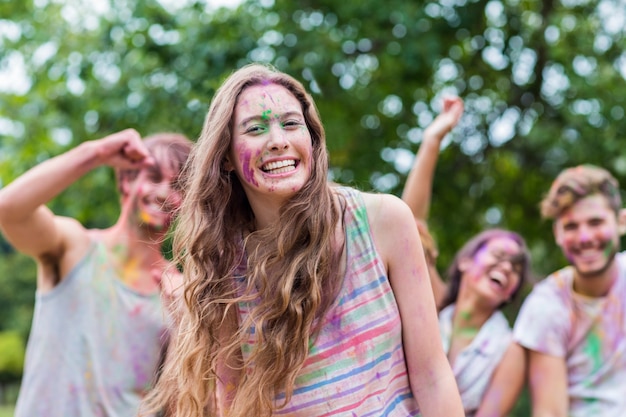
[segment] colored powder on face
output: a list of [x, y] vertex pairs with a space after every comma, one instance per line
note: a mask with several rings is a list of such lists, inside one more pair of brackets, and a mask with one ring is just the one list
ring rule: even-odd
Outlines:
[[261, 119], [265, 121], [268, 121], [270, 118], [272, 111], [269, 109], [268, 109], [262, 112]]
[[150, 223], [152, 219], [150, 215], [150, 214], [147, 213], [143, 211], [140, 211], [139, 215], [140, 219], [143, 223]]
[[159, 231], [163, 230], [165, 226], [162, 224], [154, 224], [153, 222], [153, 218], [150, 214], [145, 212], [146, 211], [141, 210], [139, 214], [139, 217], [142, 223], [150, 225], [153, 230]]
[[245, 150], [239, 154], [242, 161], [243, 170], [243, 174], [246, 181], [247, 182], [255, 186], [258, 186], [258, 182], [254, 179], [254, 170], [251, 166], [251, 153], [249, 150]]
[[615, 251], [615, 247], [614, 242], [611, 237], [612, 236], [606, 236], [605, 238], [606, 240], [606, 244], [603, 252], [605, 256], [609, 256]]
[[[485, 269], [489, 267], [492, 263], [487, 262], [485, 258], [488, 254], [488, 250], [484, 245], [476, 252], [472, 258], [473, 267], [477, 267], [481, 269]], [[482, 277], [479, 275], [472, 276], [474, 281], [479, 281]]]
[[574, 261], [575, 261], [573, 254], [568, 250], [564, 248], [562, 248], [564, 255], [567, 260], [569, 264], [574, 265]]

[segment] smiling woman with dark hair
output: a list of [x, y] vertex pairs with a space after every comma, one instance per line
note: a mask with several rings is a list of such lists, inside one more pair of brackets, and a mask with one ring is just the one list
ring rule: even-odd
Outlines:
[[508, 322], [500, 309], [514, 298], [528, 279], [530, 264], [529, 256], [524, 239], [517, 233], [501, 229], [486, 230], [473, 237], [458, 251], [448, 270], [446, 283], [441, 279], [435, 265], [437, 253], [433, 239], [428, 230], [426, 220], [430, 206], [433, 179], [441, 141], [458, 122], [463, 112], [463, 102], [459, 97], [444, 99], [443, 111], [424, 132], [424, 137], [412, 170], [408, 177], [402, 198], [411, 208], [426, 250], [430, 279], [439, 313], [440, 332], [444, 348], [453, 370], [467, 416], [488, 417], [506, 416], [513, 406], [523, 386], [525, 375], [525, 352], [512, 341], [512, 333]]

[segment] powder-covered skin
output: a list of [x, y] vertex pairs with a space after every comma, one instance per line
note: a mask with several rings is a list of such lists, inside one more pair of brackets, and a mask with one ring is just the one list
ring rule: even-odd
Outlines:
[[[519, 285], [521, 278], [517, 270], [515, 259], [520, 256], [521, 248], [515, 240], [509, 237], [502, 236], [490, 239], [486, 244], [475, 253], [473, 257], [462, 262], [463, 272], [463, 278], [460, 285], [459, 297], [477, 297], [493, 306], [494, 310], [503, 303], [509, 301]], [[499, 283], [495, 284], [494, 279]]]
[[269, 197], [279, 203], [301, 189], [309, 181], [312, 163], [312, 139], [305, 122], [300, 102], [284, 87], [274, 84], [264, 84], [248, 87], [242, 92], [235, 108], [233, 133], [229, 158], [229, 165], [237, 174], [252, 206], [255, 206], [257, 200], [267, 202]]
[[580, 277], [591, 276], [603, 273], [610, 265], [619, 246], [619, 236], [616, 232], [617, 226], [615, 213], [608, 205], [606, 198], [598, 194], [594, 194], [577, 201], [573, 206], [563, 211], [555, 222], [554, 227], [556, 240], [570, 264], [575, 267]]
[[130, 216], [134, 217], [140, 227], [154, 231], [166, 231], [170, 226], [174, 216], [174, 212], [173, 208], [179, 206], [181, 199], [180, 193], [172, 189], [172, 183], [177, 174], [168, 169], [143, 169], [134, 182], [128, 196], [131, 206]]

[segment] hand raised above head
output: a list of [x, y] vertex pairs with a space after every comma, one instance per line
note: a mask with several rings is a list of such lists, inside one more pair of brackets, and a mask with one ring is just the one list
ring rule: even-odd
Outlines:
[[425, 134], [425, 139], [430, 138], [434, 138], [440, 141], [445, 137], [445, 135], [455, 127], [459, 121], [464, 111], [464, 105], [463, 100], [459, 97], [447, 97], [443, 99], [443, 105], [440, 113], [426, 129]]
[[98, 154], [100, 163], [121, 169], [135, 169], [153, 165], [154, 161], [148, 150], [143, 143], [140, 134], [134, 129], [126, 129], [105, 137], [94, 142], [98, 148]]

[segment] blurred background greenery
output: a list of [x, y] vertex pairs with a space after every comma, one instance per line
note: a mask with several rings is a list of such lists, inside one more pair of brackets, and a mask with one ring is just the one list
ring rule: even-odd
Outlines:
[[[424, 130], [439, 110], [442, 95], [461, 95], [467, 107], [462, 122], [443, 144], [435, 182], [430, 224], [440, 248], [439, 267], [443, 270], [459, 247], [471, 236], [485, 227], [499, 226], [516, 230], [527, 238], [538, 279], [566, 263], [553, 242], [550, 223], [540, 221], [537, 206], [551, 181], [562, 168], [588, 162], [606, 167], [623, 183], [626, 175], [626, 155], [621, 151], [626, 124], [623, 105], [626, 98], [626, 2], [622, 0], [444, 0], [432, 1], [378, 0], [342, 1], [248, 0], [227, 8], [209, 0], [0, 0], [0, 187], [35, 164], [86, 141], [132, 126], [145, 135], [158, 131], [178, 131], [197, 138], [214, 91], [231, 71], [250, 61], [268, 62], [300, 79], [316, 99], [327, 133], [333, 180], [365, 190], [400, 193]], [[0, 237], [0, 402], [13, 402], [32, 314], [35, 285], [35, 264], [17, 253]], [[107, 227], [117, 218], [118, 202], [112, 172], [104, 168], [91, 173], [49, 204], [56, 213], [79, 218], [87, 227]], [[513, 415], [529, 415], [526, 394]], [[507, 311], [513, 321], [517, 306]]]

